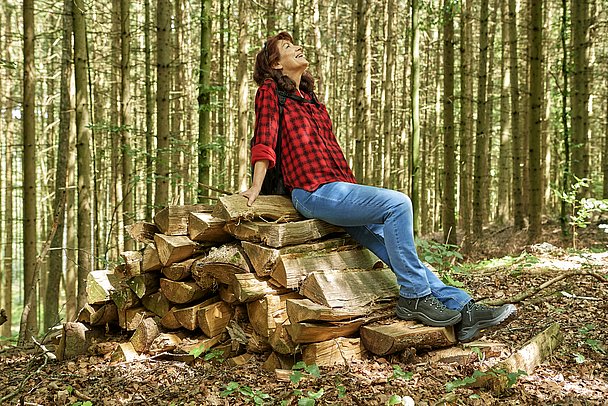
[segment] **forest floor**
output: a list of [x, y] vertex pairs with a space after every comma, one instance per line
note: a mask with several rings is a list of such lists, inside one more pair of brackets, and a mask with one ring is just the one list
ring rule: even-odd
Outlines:
[[[27, 349], [15, 348], [9, 341], [0, 344], [0, 399], [11, 396], [4, 404], [39, 405], [236, 405], [240, 404], [337, 405], [437, 404], [482, 405], [608, 405], [608, 285], [589, 275], [572, 275], [550, 285], [519, 303], [516, 317], [506, 325], [484, 333], [480, 340], [503, 343], [506, 347], [502, 355], [493, 359], [478, 359], [465, 365], [427, 361], [423, 353], [407, 352], [382, 358], [373, 356], [344, 366], [321, 369], [317, 377], [305, 372], [295, 383], [279, 381], [273, 373], [262, 370], [263, 356], [257, 356], [245, 366], [230, 366], [216, 359], [206, 361], [200, 357], [190, 364], [149, 359], [128, 363], [111, 362], [108, 356], [93, 355], [64, 362], [53, 362], [46, 359], [37, 348]], [[454, 279], [461, 281], [475, 298], [508, 299], [565, 273], [578, 269], [586, 269], [608, 278], [608, 235], [596, 223], [583, 230], [578, 242], [578, 250], [570, 250], [571, 240], [563, 240], [557, 224], [545, 224], [541, 244], [527, 245], [526, 232], [514, 232], [512, 228], [487, 229], [484, 239], [476, 242], [464, 262], [466, 271], [453, 274]], [[558, 323], [565, 339], [543, 364], [528, 375], [518, 376], [514, 385], [500, 396], [488, 390], [470, 389], [460, 385], [477, 370], [485, 370], [488, 365], [504, 358], [553, 323]]]

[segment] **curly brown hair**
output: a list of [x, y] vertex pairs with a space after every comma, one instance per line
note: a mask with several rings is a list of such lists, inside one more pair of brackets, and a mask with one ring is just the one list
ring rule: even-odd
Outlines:
[[[278, 41], [283, 40], [288, 41], [293, 43], [293, 38], [288, 32], [281, 32], [269, 38], [268, 38], [263, 47], [257, 54], [256, 59], [253, 76], [255, 82], [260, 86], [269, 78], [274, 80], [280, 89], [289, 92], [295, 92], [296, 88], [295, 82], [290, 78], [282, 73], [282, 69], [275, 69], [271, 67], [280, 60], [280, 55], [278, 47]], [[314, 79], [308, 71], [304, 71], [300, 83], [299, 89], [306, 92], [312, 92], [314, 89]]]

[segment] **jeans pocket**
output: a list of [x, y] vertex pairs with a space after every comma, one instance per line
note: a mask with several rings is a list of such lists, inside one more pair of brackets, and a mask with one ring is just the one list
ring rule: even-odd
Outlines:
[[309, 201], [312, 194], [309, 192], [302, 189], [294, 189], [292, 192], [292, 202], [296, 210], [306, 218], [312, 218], [314, 217], [311, 210], [308, 207], [307, 202]]

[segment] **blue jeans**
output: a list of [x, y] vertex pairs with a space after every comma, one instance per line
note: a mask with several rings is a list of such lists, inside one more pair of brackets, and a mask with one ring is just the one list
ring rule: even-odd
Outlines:
[[319, 219], [344, 228], [354, 239], [371, 251], [389, 266], [396, 275], [400, 290], [400, 295], [406, 298], [417, 298], [432, 294], [447, 307], [453, 310], [461, 310], [471, 299], [470, 295], [458, 288], [446, 285], [420, 261], [415, 247], [413, 231], [413, 214], [411, 200], [401, 192], [369, 186], [342, 182], [335, 182], [322, 185], [313, 193], [300, 189], [293, 189], [292, 194], [292, 201], [296, 209], [305, 217]]

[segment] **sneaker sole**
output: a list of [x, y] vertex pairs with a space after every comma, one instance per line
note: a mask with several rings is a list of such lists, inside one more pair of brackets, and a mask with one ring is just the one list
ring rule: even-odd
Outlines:
[[418, 321], [428, 326], [437, 327], [446, 327], [451, 326], [456, 324], [460, 321], [462, 317], [460, 313], [457, 314], [453, 317], [447, 320], [435, 320], [420, 312], [412, 312], [403, 310], [397, 307], [396, 312], [397, 317], [403, 320], [412, 321]]
[[473, 340], [476, 336], [480, 330], [500, 324], [516, 312], [516, 306], [511, 304], [506, 307], [505, 312], [503, 312], [493, 319], [479, 322], [469, 327], [463, 328], [458, 330], [457, 337], [460, 342], [467, 342]]

